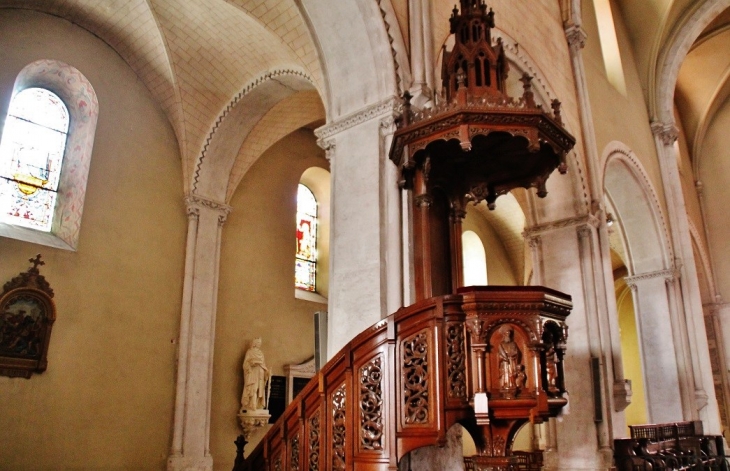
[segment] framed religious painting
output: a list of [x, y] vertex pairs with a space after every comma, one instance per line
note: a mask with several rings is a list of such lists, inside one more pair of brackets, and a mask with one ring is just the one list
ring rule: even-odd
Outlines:
[[20, 274], [4, 285], [0, 299], [0, 375], [5, 376], [30, 378], [33, 373], [41, 373], [47, 369], [47, 354], [50, 341], [52, 327], [56, 317], [55, 305], [53, 301], [53, 292], [49, 284], [39, 272], [39, 265], [44, 265], [39, 256], [30, 260], [33, 265], [28, 271]]

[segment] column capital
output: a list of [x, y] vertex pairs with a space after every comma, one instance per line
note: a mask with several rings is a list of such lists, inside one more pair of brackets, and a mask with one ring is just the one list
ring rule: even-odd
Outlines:
[[328, 162], [332, 163], [332, 159], [333, 159], [336, 152], [336, 141], [333, 137], [332, 139], [317, 139], [317, 145], [325, 151], [325, 156]]
[[650, 125], [653, 134], [661, 140], [665, 146], [672, 146], [679, 136], [679, 130], [673, 122], [666, 122], [652, 121]]
[[630, 288], [634, 289], [642, 281], [659, 278], [663, 278], [666, 283], [669, 283], [679, 279], [680, 275], [679, 270], [673, 268], [671, 269], [661, 270], [624, 277], [624, 280]]
[[204, 209], [215, 211], [219, 213], [219, 222], [224, 222], [232, 210], [231, 206], [202, 197], [201, 196], [192, 194], [185, 197], [186, 211], [189, 218], [199, 218], [201, 208]]
[[314, 132], [319, 141], [324, 142], [333, 136], [356, 126], [360, 124], [385, 115], [396, 113], [400, 113], [401, 103], [401, 99], [396, 96], [393, 96], [379, 102], [372, 104], [318, 128]]
[[528, 228], [523, 232], [523, 236], [527, 239], [557, 230], [568, 228], [579, 228], [587, 225], [595, 227], [599, 227], [600, 221], [594, 214], [587, 214], [535, 225]]
[[586, 43], [587, 35], [584, 29], [580, 25], [576, 24], [572, 24], [564, 28], [569, 47], [576, 50], [584, 48]]

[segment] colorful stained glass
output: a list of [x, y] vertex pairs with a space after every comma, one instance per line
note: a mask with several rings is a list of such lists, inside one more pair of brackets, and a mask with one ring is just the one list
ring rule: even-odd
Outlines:
[[46, 231], [51, 229], [69, 124], [69, 116], [67, 108], [58, 96], [47, 90], [38, 88], [27, 88], [16, 94], [11, 101], [0, 144], [0, 221]]
[[314, 292], [316, 288], [317, 239], [317, 202], [311, 190], [304, 185], [299, 184], [297, 198], [297, 219], [296, 242], [295, 283], [296, 288]]

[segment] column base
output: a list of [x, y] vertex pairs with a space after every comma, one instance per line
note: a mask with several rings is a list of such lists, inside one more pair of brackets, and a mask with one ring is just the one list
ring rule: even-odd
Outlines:
[[167, 465], [167, 471], [213, 471], [213, 459], [211, 455], [198, 458], [188, 457], [181, 455], [172, 455], [168, 458]]

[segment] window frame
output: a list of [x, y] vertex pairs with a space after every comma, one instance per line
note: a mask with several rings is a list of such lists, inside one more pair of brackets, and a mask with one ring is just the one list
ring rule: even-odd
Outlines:
[[2, 101], [0, 112], [3, 120], [0, 134], [1, 138], [10, 102], [17, 93], [28, 88], [43, 88], [57, 95], [66, 106], [69, 113], [69, 126], [59, 182], [57, 189], [58, 195], [53, 213], [53, 221], [49, 232], [16, 225], [0, 221], [0, 236], [73, 251], [77, 249], [91, 157], [98, 116], [98, 102], [95, 91], [84, 75], [73, 67], [60, 61], [44, 59], [28, 64], [17, 75], [11, 96]]

